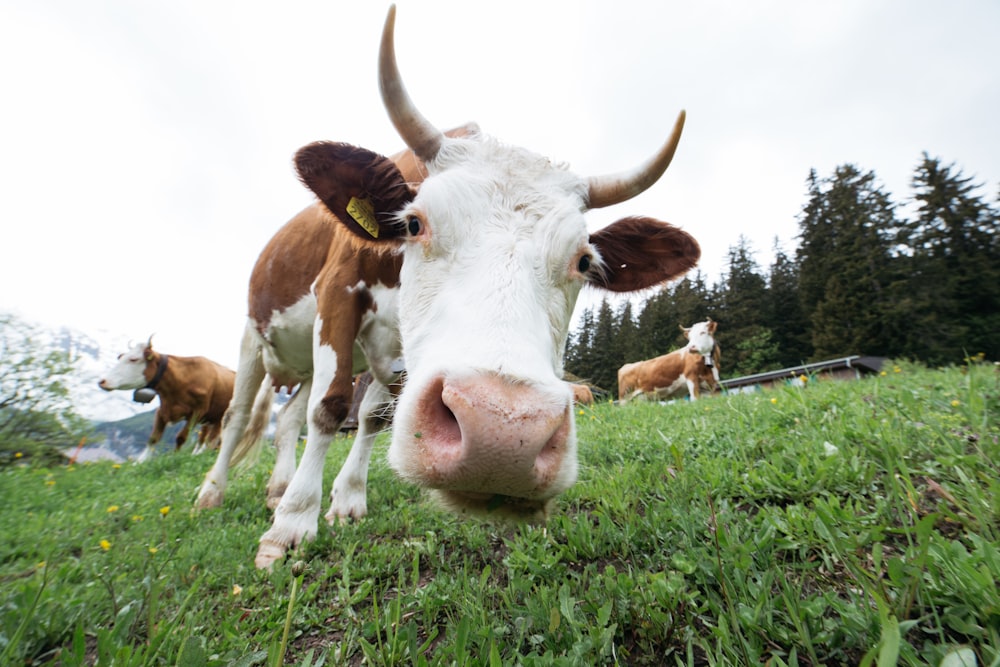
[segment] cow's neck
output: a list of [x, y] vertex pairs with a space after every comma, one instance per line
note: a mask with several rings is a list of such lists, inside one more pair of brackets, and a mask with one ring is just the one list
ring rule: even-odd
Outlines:
[[168, 360], [168, 355], [164, 354], [160, 354], [153, 377], [148, 381], [144, 388], [155, 389], [163, 377], [167, 368]]

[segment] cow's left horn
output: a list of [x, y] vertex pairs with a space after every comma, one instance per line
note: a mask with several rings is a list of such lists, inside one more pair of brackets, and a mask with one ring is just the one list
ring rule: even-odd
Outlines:
[[662, 175], [669, 165], [679, 142], [685, 119], [685, 112], [681, 110], [671, 135], [659, 152], [645, 163], [633, 170], [603, 176], [589, 177], [589, 208], [602, 208], [626, 201], [640, 194], [654, 184]]
[[407, 92], [400, 76], [395, 58], [394, 39], [395, 5], [391, 5], [384, 26], [379, 55], [379, 85], [383, 103], [397, 131], [405, 142], [422, 161], [429, 162], [435, 158], [444, 140], [444, 134], [427, 120], [414, 105]]

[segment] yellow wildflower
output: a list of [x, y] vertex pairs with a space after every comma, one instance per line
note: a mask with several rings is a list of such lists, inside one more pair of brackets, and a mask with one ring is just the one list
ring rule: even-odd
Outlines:
[[770, 401], [773, 404], [777, 404], [778, 400], [777, 398], [771, 398]]
[[157, 547], [150, 547], [149, 546], [148, 551], [151, 555], [155, 555], [156, 554], [158, 550]]
[[160, 514], [164, 517], [170, 512], [170, 506], [164, 506], [159, 509]]
[[887, 375], [888, 374], [884, 371], [881, 371], [879, 375], [881, 376], [879, 377], [886, 377]]
[[99, 543], [100, 548], [105, 551], [107, 551], [111, 548], [111, 544], [108, 540], [104, 539], [102, 539]]
[[131, 518], [133, 522], [138, 522], [143, 520], [143, 517], [140, 515], [133, 515]]
[[582, 409], [581, 408], [578, 412], [579, 415], [584, 415], [585, 413], [586, 412]]
[[808, 382], [809, 378], [805, 374], [801, 374], [798, 379], [802, 384], [806, 384]]
[[121, 464], [117, 463], [113, 463], [111, 467], [116, 470], [121, 468]]
[[953, 407], [957, 407], [961, 405], [960, 401], [956, 399], [951, 401], [951, 406]]
[[16, 452], [14, 456], [16, 458], [21, 458], [23, 457], [23, 453], [21, 452]]
[[118, 505], [110, 505], [107, 509], [107, 513], [112, 513], [116, 512], [120, 509]]
[[56, 484], [55, 480], [50, 479], [45, 481], [45, 484], [50, 487], [55, 485]]
[[243, 590], [242, 587], [237, 584], [234, 584], [232, 588], [232, 595], [235, 596], [239, 596]]
[[896, 366], [894, 366], [893, 371], [895, 373], [901, 373], [902, 371], [902, 369], [900, 367]]

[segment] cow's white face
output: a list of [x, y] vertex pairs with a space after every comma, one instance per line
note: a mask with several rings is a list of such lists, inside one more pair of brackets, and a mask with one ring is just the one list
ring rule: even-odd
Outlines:
[[400, 327], [407, 367], [407, 385], [397, 406], [389, 462], [404, 478], [432, 484], [449, 504], [471, 509], [500, 509], [529, 514], [544, 509], [545, 501], [569, 487], [577, 476], [571, 391], [562, 378], [564, 349], [573, 307], [587, 275], [578, 269], [597, 270], [597, 251], [590, 244], [583, 214], [586, 182], [536, 155], [487, 140], [455, 139], [443, 148], [414, 201], [399, 215], [408, 232], [401, 275]]
[[128, 390], [140, 388], [148, 384], [143, 374], [147, 364], [146, 354], [147, 344], [141, 342], [134, 345], [127, 351], [119, 356], [117, 362], [105, 372], [102, 378], [98, 383], [99, 387], [107, 391], [118, 390]]
[[689, 349], [702, 355], [707, 355], [712, 353], [715, 345], [713, 334], [716, 327], [714, 322], [710, 321], [696, 323], [684, 331], [689, 343]]

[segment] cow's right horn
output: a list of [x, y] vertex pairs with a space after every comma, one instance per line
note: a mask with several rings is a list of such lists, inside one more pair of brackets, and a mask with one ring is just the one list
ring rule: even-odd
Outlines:
[[682, 110], [676, 121], [672, 134], [661, 148], [658, 153], [641, 165], [633, 170], [611, 175], [597, 176], [589, 178], [589, 193], [588, 204], [591, 209], [607, 207], [631, 199], [647, 189], [660, 178], [669, 165], [679, 142], [686, 115]]
[[384, 25], [379, 54], [379, 86], [384, 105], [397, 131], [405, 142], [422, 161], [429, 162], [435, 158], [443, 142], [444, 134], [427, 120], [414, 105], [406, 90], [399, 73], [395, 56], [394, 41], [395, 5], [391, 5]]

